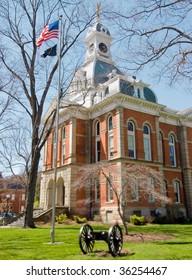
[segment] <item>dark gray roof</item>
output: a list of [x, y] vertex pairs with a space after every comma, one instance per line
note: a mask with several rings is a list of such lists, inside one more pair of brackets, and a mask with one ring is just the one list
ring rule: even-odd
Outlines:
[[120, 80], [120, 92], [130, 96], [133, 96], [134, 94], [134, 89], [133, 85], [129, 82], [124, 80]]
[[97, 59], [95, 65], [94, 74], [94, 78], [95, 84], [102, 83], [104, 83], [109, 80], [108, 75], [114, 70], [115, 70], [117, 74], [123, 74], [118, 68], [113, 65], [110, 64]]
[[[102, 84], [108, 81], [109, 79], [108, 75], [114, 72], [117, 74], [124, 75], [118, 68], [113, 65], [97, 59], [95, 64], [94, 73], [94, 81], [95, 85], [99, 84], [100, 83]], [[121, 79], [120, 82], [120, 92], [127, 95], [132, 96], [134, 95], [134, 88], [131, 82], [126, 81]], [[144, 96], [145, 100], [152, 102], [157, 103], [157, 100], [155, 95], [151, 89], [147, 87], [144, 87]]]
[[144, 87], [144, 96], [146, 100], [152, 102], [157, 103], [157, 100], [155, 95], [152, 90], [147, 87]]
[[110, 36], [110, 32], [109, 32], [108, 28], [106, 28], [103, 24], [99, 23], [97, 23], [96, 26], [96, 31], [105, 33], [106, 34]]

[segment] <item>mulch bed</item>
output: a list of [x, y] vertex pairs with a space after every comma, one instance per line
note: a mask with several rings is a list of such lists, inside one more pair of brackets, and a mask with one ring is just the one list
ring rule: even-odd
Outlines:
[[174, 235], [160, 234], [139, 233], [140, 234], [132, 234], [124, 235], [123, 238], [123, 242], [151, 242], [155, 241], [168, 240], [174, 238]]

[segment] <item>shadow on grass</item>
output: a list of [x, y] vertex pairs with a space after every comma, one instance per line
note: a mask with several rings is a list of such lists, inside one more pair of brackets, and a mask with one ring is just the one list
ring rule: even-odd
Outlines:
[[175, 242], [165, 242], [161, 245], [179, 245], [192, 244], [192, 242], [186, 242], [188, 241], [184, 242], [186, 241], [177, 242], [179, 241]]
[[[99, 257], [105, 257], [114, 259], [115, 257], [112, 256], [109, 252], [110, 251], [100, 250], [96, 250], [92, 252], [85, 255], [96, 257], [94, 256]], [[135, 253], [128, 250], [124, 250], [116, 257], [120, 257], [131, 256], [135, 254]]]

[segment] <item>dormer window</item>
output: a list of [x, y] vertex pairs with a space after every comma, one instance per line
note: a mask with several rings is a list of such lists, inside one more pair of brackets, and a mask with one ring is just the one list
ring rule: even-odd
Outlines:
[[137, 90], [137, 96], [140, 100], [141, 96], [141, 93], [139, 87]]
[[104, 25], [103, 27], [102, 25], [101, 30], [103, 33], [107, 33], [108, 30], [107, 29]]

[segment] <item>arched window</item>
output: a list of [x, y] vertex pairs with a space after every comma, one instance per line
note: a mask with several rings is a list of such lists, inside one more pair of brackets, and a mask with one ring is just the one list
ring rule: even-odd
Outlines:
[[150, 133], [150, 129], [148, 125], [144, 125], [143, 130], [143, 138], [144, 150], [145, 160], [151, 161], [151, 146]]
[[95, 161], [97, 162], [101, 161], [100, 160], [101, 147], [100, 142], [100, 123], [98, 120], [95, 125], [95, 131], [96, 139], [95, 154], [95, 158], [96, 156]]
[[174, 181], [174, 191], [175, 201], [176, 203], [180, 203], [181, 202], [180, 193], [180, 182], [178, 181]]
[[137, 90], [137, 97], [140, 98], [141, 98], [141, 93], [139, 87]]
[[133, 122], [129, 121], [128, 124], [128, 132], [127, 130], [128, 136], [128, 157], [132, 158], [136, 158], [135, 143], [135, 126]]
[[108, 119], [108, 157], [109, 159], [113, 158], [114, 144], [113, 129], [113, 119], [111, 115]]
[[61, 156], [62, 160], [62, 164], [64, 164], [65, 160], [65, 156], [66, 148], [65, 150], [66, 144], [66, 129], [65, 125], [62, 129], [62, 138], [61, 136], [62, 142], [62, 158]]
[[171, 133], [169, 136], [169, 147], [170, 163], [172, 167], [175, 167], [176, 165], [176, 159], [175, 144], [175, 138]]

